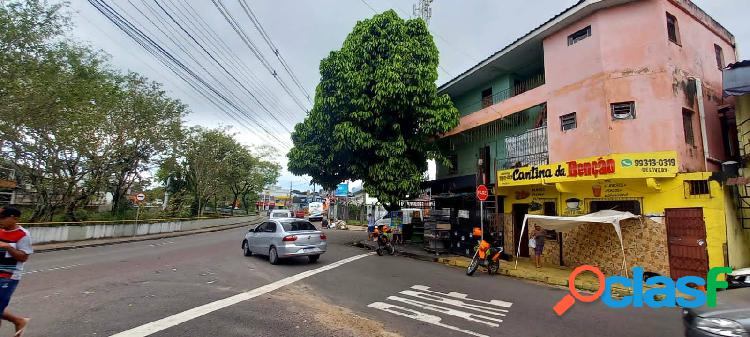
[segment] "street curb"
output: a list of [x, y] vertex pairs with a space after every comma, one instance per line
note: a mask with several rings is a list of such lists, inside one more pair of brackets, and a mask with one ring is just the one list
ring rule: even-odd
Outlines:
[[[239, 224], [213, 226], [197, 230], [166, 233], [162, 235], [158, 235], [146, 237], [135, 237], [125, 240], [114, 240], [106, 242], [86, 243], [86, 241], [79, 241], [73, 242], [73, 245], [47, 248], [43, 247], [39, 248], [34, 248], [35, 253], [43, 253], [47, 252], [69, 250], [83, 248], [95, 247], [135, 242], [156, 240], [168, 238], [185, 236], [206, 233], [210, 233], [233, 229], [255, 224], [262, 222], [263, 218], [259, 222], [251, 221]], [[78, 245], [74, 243], [82, 243]]]
[[[501, 267], [497, 274], [500, 275], [547, 284], [548, 285], [558, 287], [568, 287], [568, 278], [562, 279], [556, 277], [552, 277], [541, 275], [525, 275], [523, 270], [510, 269]], [[414, 259], [427, 262], [436, 262], [448, 266], [465, 269], [469, 266], [469, 261], [462, 259], [457, 259], [438, 257], [428, 257], [406, 252], [399, 251], [397, 250], [395, 255]], [[597, 292], [600, 286], [597, 282], [576, 281], [576, 289], [593, 293]], [[613, 295], [620, 298], [632, 295], [632, 290], [630, 289], [613, 286], [611, 289]], [[372, 250], [372, 247], [361, 242], [355, 242], [351, 244], [356, 247]]]

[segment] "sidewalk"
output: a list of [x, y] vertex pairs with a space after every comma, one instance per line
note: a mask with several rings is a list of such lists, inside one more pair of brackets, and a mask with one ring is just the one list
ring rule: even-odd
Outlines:
[[200, 229], [184, 231], [154, 234], [126, 237], [98, 239], [78, 241], [71, 241], [39, 244], [33, 246], [35, 252], [42, 252], [73, 249], [88, 247], [92, 247], [123, 243], [142, 241], [153, 240], [191, 235], [196, 234], [214, 232], [238, 228], [258, 223], [266, 217], [259, 217], [246, 223], [209, 227]]
[[[536, 268], [533, 262], [527, 258], [518, 258], [517, 269], [515, 261], [508, 261], [502, 260], [498, 274], [543, 283], [554, 286], [567, 287], [572, 268], [546, 265], [541, 268]], [[471, 260], [467, 257], [450, 254], [441, 254], [437, 255], [424, 250], [421, 244], [406, 244], [396, 246], [397, 255], [403, 256], [420, 260], [439, 263], [460, 268], [466, 270]], [[589, 272], [585, 272], [577, 276], [575, 284], [576, 289], [587, 292], [595, 292], [599, 289], [600, 285], [596, 276]], [[617, 296], [625, 296], [632, 295], [632, 289], [612, 285], [612, 293]], [[356, 245], [373, 250], [377, 247], [375, 242], [363, 240]], [[476, 273], [487, 273], [486, 268], [480, 267]]]

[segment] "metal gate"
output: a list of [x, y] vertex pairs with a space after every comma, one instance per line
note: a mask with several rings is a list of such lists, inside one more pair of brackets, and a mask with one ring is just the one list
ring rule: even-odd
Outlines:
[[708, 268], [708, 259], [706, 247], [706, 231], [702, 208], [678, 208], [674, 209], [666, 209], [665, 213], [667, 228], [669, 259], [671, 278], [676, 279], [685, 276], [698, 276], [704, 278], [706, 277]]

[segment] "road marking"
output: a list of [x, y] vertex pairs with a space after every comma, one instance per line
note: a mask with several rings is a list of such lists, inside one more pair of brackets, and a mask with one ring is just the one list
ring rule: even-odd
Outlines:
[[405, 317], [442, 327], [452, 330], [479, 337], [489, 337], [488, 335], [484, 335], [470, 330], [466, 330], [453, 326], [441, 323], [441, 317], [424, 313], [419, 311], [390, 304], [381, 302], [375, 302], [367, 306], [369, 307], [379, 309], [396, 315]]
[[151, 244], [149, 244], [149, 247], [157, 247], [176, 243], [173, 241], [168, 241], [164, 242], [157, 243]]
[[81, 266], [81, 264], [73, 264], [75, 265], [71, 265], [58, 267], [53, 268], [45, 269], [34, 270], [26, 272], [22, 272], [22, 275], [32, 274], [35, 273], [53, 271], [60, 270], [64, 270], [76, 267]]
[[480, 323], [496, 329], [505, 317], [513, 303], [497, 300], [485, 301], [468, 298], [467, 294], [452, 292], [445, 293], [432, 290], [428, 286], [414, 285], [410, 289], [399, 292], [400, 295], [409, 296], [390, 296], [385, 299], [392, 302], [398, 302], [398, 304], [379, 302], [373, 303], [367, 306], [400, 316], [409, 318], [448, 329], [479, 337], [487, 337], [486, 335], [467, 329], [443, 323], [440, 316], [427, 313], [399, 305], [411, 306], [421, 310], [426, 310], [449, 316], [458, 317], [472, 323]]
[[358, 255], [332, 263], [316, 269], [303, 272], [263, 286], [255, 289], [197, 307], [176, 314], [159, 320], [142, 325], [126, 331], [115, 334], [109, 337], [144, 337], [191, 320], [238, 303], [257, 297], [276, 290], [280, 288], [320, 273], [339, 267], [343, 265], [374, 254], [375, 253], [368, 253]]

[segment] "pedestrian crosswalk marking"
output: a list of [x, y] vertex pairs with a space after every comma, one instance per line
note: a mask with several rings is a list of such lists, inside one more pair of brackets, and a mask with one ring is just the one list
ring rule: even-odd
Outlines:
[[424, 313], [416, 310], [401, 307], [387, 303], [379, 302], [375, 302], [367, 306], [369, 307], [378, 309], [400, 316], [406, 317], [452, 330], [479, 337], [490, 337], [470, 330], [465, 330], [457, 327], [441, 323], [441, 317]]
[[405, 303], [428, 310], [442, 313], [453, 316], [458, 317], [474, 322], [485, 324], [494, 327], [498, 327], [502, 319], [495, 318], [487, 316], [470, 313], [458, 310], [431, 304], [426, 302], [418, 301], [396, 296], [390, 296], [386, 299], [393, 301]]
[[[479, 323], [493, 328], [497, 328], [512, 306], [511, 302], [496, 300], [485, 301], [469, 298], [467, 294], [452, 292], [445, 293], [433, 290], [423, 285], [414, 285], [409, 289], [399, 292], [397, 296], [388, 296], [385, 302], [373, 302], [368, 307], [381, 310], [392, 314], [412, 319], [466, 334], [481, 337], [487, 337], [486, 335], [464, 328], [447, 324], [442, 322], [443, 317], [438, 315], [444, 315], [461, 318], [471, 323]], [[433, 312], [427, 314], [421, 310]]]

